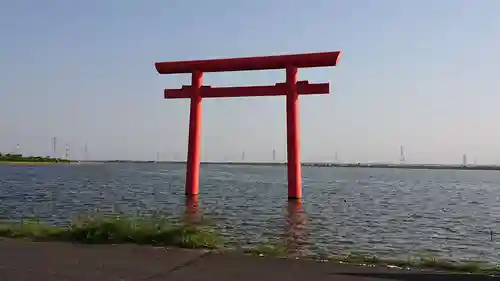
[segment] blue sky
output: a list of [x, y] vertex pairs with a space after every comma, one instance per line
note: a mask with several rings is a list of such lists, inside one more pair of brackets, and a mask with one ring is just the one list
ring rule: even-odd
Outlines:
[[[409, 163], [461, 163], [463, 152], [481, 164], [500, 163], [500, 94], [499, 90], [500, 50], [500, 0], [428, 0], [414, 1], [392, 0], [336, 0], [172, 1], [160, 0], [138, 1], [126, 0], [48, 1], [26, 0], [3, 2], [0, 11], [0, 152], [15, 151], [17, 143], [24, 154], [51, 155], [51, 137], [58, 136], [58, 154], [64, 155], [64, 144], [68, 142], [72, 158], [83, 158], [84, 144], [88, 145], [88, 157], [95, 159], [129, 159], [154, 160], [159, 150], [163, 160], [185, 157], [187, 146], [189, 100], [163, 100], [163, 88], [177, 88], [190, 83], [189, 75], [159, 76], [152, 65], [156, 61], [200, 59], [341, 50], [343, 55], [338, 67], [299, 70], [299, 79], [316, 82], [331, 81], [332, 94], [301, 97], [302, 161], [333, 161], [336, 150], [343, 161], [365, 161], [398, 162], [399, 148], [402, 144]], [[276, 148], [277, 158], [283, 159], [285, 147], [285, 97], [204, 100], [203, 108], [202, 160], [238, 160], [244, 149], [247, 160], [272, 160], [272, 149]], [[284, 81], [284, 70], [205, 74], [204, 84], [217, 85], [272, 84]]]

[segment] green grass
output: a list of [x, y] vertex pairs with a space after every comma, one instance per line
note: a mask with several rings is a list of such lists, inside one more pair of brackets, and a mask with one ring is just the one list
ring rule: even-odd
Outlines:
[[249, 248], [244, 249], [244, 253], [246, 253], [257, 256], [283, 257], [286, 257], [288, 253], [285, 245], [278, 243], [277, 243], [264, 242]]
[[174, 246], [186, 248], [205, 248], [214, 249], [219, 247], [220, 243], [219, 236], [214, 232], [204, 227], [170, 222], [165, 219], [157, 218], [134, 218], [98, 216], [94, 217], [84, 217], [74, 220], [66, 226], [52, 226], [44, 224], [38, 221], [28, 220], [24, 220], [18, 223], [6, 223], [0, 224], [0, 237], [23, 238], [35, 241], [64, 241], [91, 244], [114, 244], [127, 243], [142, 244], [164, 246]]
[[[474, 273], [500, 273], [500, 266], [494, 266], [482, 261], [451, 261], [428, 255], [409, 257], [405, 260], [399, 259], [384, 258], [371, 255], [353, 252], [349, 252], [344, 254], [319, 257], [303, 257], [307, 259], [320, 259], [318, 260], [354, 264], [360, 264], [380, 266], [396, 266], [402, 268], [417, 268], [437, 270], [441, 270], [451, 272]], [[245, 253], [257, 256], [284, 257], [287, 256], [286, 246], [279, 243], [275, 243], [266, 242], [244, 250]]]
[[360, 264], [381, 265], [397, 266], [403, 268], [419, 268], [439, 270], [454, 272], [483, 273], [491, 273], [500, 272], [500, 267], [496, 266], [492, 266], [485, 262], [481, 261], [452, 261], [427, 255], [413, 257], [409, 256], [407, 260], [399, 259], [384, 258], [371, 255], [368, 255], [352, 252], [344, 255], [330, 257], [329, 260], [336, 262], [340, 262]]

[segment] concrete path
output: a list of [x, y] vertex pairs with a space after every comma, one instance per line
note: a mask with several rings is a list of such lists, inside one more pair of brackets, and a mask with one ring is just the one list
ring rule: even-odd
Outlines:
[[455, 281], [468, 280], [500, 280], [494, 277], [477, 275], [458, 275], [429, 272], [413, 272], [383, 267], [368, 267], [311, 261], [264, 258], [235, 254], [221, 254], [205, 251], [160, 248], [131, 245], [81, 245], [66, 243], [37, 243], [18, 240], [5, 239], [0, 241], [0, 281], [61, 281], [65, 280], [90, 281], [112, 281], [116, 280], [129, 281], [183, 280], [196, 281], [201, 280], [228, 281], [302, 280], [313, 281], [331, 280], [346, 281], [376, 281], [389, 280], [414, 281], [419, 280], [432, 281], [451, 280]]

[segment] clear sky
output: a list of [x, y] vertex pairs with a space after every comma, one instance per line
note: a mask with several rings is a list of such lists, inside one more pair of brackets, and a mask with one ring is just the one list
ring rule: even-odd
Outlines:
[[[68, 142], [72, 158], [82, 158], [86, 142], [89, 158], [155, 160], [158, 150], [162, 160], [185, 159], [187, 147], [189, 100], [163, 100], [163, 88], [177, 88], [190, 83], [189, 75], [159, 76], [152, 65], [156, 61], [200, 59], [341, 50], [343, 54], [338, 67], [299, 70], [299, 79], [316, 82], [331, 81], [331, 95], [301, 97], [302, 161], [326, 161], [334, 159], [336, 150], [341, 161], [399, 162], [399, 145], [403, 145], [409, 163], [461, 163], [463, 153], [480, 164], [500, 163], [500, 0], [342, 0], [255, 0], [251, 1], [117, 0], [55, 1], [2, 1], [0, 13], [0, 152], [14, 152], [18, 143], [23, 154], [52, 155], [52, 136], [57, 136], [58, 154], [64, 156], [64, 145]], [[270, 160], [275, 147], [278, 159], [283, 159], [285, 147], [285, 97], [207, 100], [203, 101], [202, 160], [239, 160], [244, 149], [247, 160]], [[284, 71], [205, 74], [205, 84], [216, 85], [273, 84], [284, 81]]]

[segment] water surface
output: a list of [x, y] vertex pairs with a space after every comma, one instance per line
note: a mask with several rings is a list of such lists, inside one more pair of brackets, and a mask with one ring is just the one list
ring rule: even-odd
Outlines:
[[[0, 166], [0, 218], [16, 219], [28, 216], [35, 216], [54, 223], [65, 223], [68, 218], [95, 211], [110, 213], [143, 214], [160, 213], [178, 217], [193, 215], [209, 217], [229, 240], [241, 244], [253, 244], [265, 240], [283, 239], [292, 248], [303, 254], [336, 254], [352, 251], [402, 258], [428, 253], [445, 258], [484, 260], [500, 263], [496, 239], [500, 240], [500, 171], [372, 169], [366, 168], [337, 168], [303, 167], [303, 201], [301, 205], [287, 203], [286, 171], [284, 166], [267, 167], [263, 166], [211, 165], [201, 166], [200, 193], [199, 202], [186, 202], [184, 195], [184, 166], [179, 164], [110, 164], [43, 166]], [[491, 242], [490, 229], [499, 236]]]

